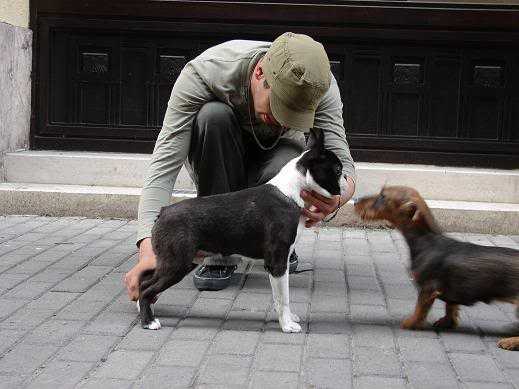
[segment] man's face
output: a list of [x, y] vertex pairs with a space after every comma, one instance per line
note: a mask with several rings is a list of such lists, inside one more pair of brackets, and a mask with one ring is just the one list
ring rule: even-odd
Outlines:
[[264, 75], [260, 62], [256, 66], [251, 78], [251, 92], [253, 99], [255, 115], [258, 118], [267, 125], [271, 127], [276, 127], [280, 129], [280, 131], [284, 131], [284, 129], [277, 121], [271, 111], [270, 102], [271, 88], [266, 84]]

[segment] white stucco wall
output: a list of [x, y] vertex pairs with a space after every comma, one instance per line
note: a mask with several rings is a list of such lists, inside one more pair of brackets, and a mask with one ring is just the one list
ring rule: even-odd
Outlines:
[[28, 27], [29, 21], [29, 0], [0, 0], [0, 21], [16, 26], [21, 27]]

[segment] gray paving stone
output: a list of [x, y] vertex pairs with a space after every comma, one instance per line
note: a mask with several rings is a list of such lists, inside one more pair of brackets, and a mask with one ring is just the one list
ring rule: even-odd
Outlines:
[[33, 299], [41, 295], [52, 288], [53, 284], [52, 283], [36, 282], [32, 282], [31, 279], [23, 282], [14, 288], [4, 295], [6, 298], [19, 299]]
[[458, 382], [455, 373], [452, 367], [447, 363], [410, 362], [405, 364], [405, 372], [413, 388], [420, 388], [429, 389], [427, 388], [447, 389], [458, 388]]
[[346, 296], [346, 286], [345, 282], [323, 282], [315, 281], [314, 284], [313, 296]]
[[377, 279], [373, 277], [354, 276], [348, 275], [348, 279], [347, 279], [349, 290], [373, 291], [378, 292], [380, 289]]
[[250, 355], [254, 354], [260, 337], [260, 334], [256, 332], [246, 331], [222, 331], [217, 334], [209, 353], [214, 353]]
[[[449, 352], [455, 351], [476, 352], [481, 352], [486, 350], [485, 346], [480, 337], [475, 334], [460, 333], [452, 332], [442, 332], [440, 335], [441, 340], [444, 345], [445, 349]], [[519, 358], [518, 361], [519, 364]]]
[[238, 311], [263, 312], [268, 310], [272, 302], [272, 294], [254, 293], [241, 293], [236, 299], [231, 310]]
[[404, 389], [408, 387], [404, 379], [398, 378], [392, 378], [372, 376], [364, 376], [362, 377], [356, 377], [354, 381], [354, 389], [372, 389], [376, 388], [393, 389]]
[[279, 328], [279, 326], [272, 328], [266, 328], [262, 337], [261, 340], [263, 343], [290, 344], [297, 345], [305, 343], [306, 337], [306, 333], [283, 333]]
[[[0, 294], [4, 294], [7, 290], [11, 289], [15, 286], [23, 281], [29, 277], [29, 275], [23, 274], [13, 274], [3, 273], [5, 274], [0, 274]], [[0, 259], [0, 263], [3, 263], [1, 257]]]
[[410, 337], [398, 338], [398, 343], [402, 356], [406, 361], [417, 362], [447, 362], [446, 355], [444, 350], [440, 341], [436, 339], [414, 338]]
[[53, 389], [59, 387], [63, 388], [72, 387], [81, 381], [81, 378], [93, 367], [93, 363], [83, 362], [61, 361], [52, 361], [39, 371], [38, 374], [26, 388], [39, 389], [46, 388]]
[[161, 350], [157, 359], [157, 365], [190, 366], [194, 367], [199, 365], [209, 346], [209, 341], [181, 340], [173, 339], [165, 344]]
[[402, 375], [400, 363], [394, 351], [388, 349], [370, 348], [360, 347], [354, 349], [353, 357], [354, 361], [355, 374], [360, 375], [376, 375], [400, 377]]
[[[187, 306], [191, 306], [195, 301], [199, 294], [198, 290], [186, 289], [182, 289], [173, 287], [167, 290], [161, 294], [157, 304], [172, 305]], [[212, 295], [213, 299], [216, 296]], [[214, 293], [212, 292], [206, 292], [209, 293]]]
[[491, 357], [484, 355], [463, 354], [459, 353], [453, 353], [449, 355], [455, 369], [462, 380], [467, 381], [471, 381], [502, 382], [506, 381], [501, 370], [500, 371]]
[[286, 389], [293, 389], [298, 388], [298, 382], [299, 374], [294, 372], [287, 372], [265, 371], [255, 371], [252, 377], [251, 387], [254, 389], [275, 388]]
[[231, 300], [221, 299], [208, 299], [198, 298], [190, 309], [188, 313], [188, 317], [196, 317], [209, 318], [224, 319], [228, 311], [231, 306], [232, 302]]
[[343, 271], [332, 269], [318, 269], [314, 271], [314, 281], [318, 282], [331, 283], [338, 283], [342, 284], [345, 280], [345, 276]]
[[[154, 309], [164, 327], [159, 331], [142, 331], [134, 304], [128, 301], [121, 278], [137, 261], [134, 237], [137, 227], [136, 221], [76, 218], [0, 217], [0, 387], [47, 387], [50, 382], [59, 387], [126, 388], [171, 387], [218, 388], [306, 387], [375, 388], [519, 388], [519, 354], [498, 349], [495, 344], [499, 337], [516, 334], [514, 308], [507, 304], [482, 305], [462, 309], [460, 329], [436, 333], [429, 324], [443, 315], [444, 305], [435, 303], [425, 331], [407, 331], [399, 328], [400, 321], [414, 310], [416, 291], [408, 276], [408, 248], [398, 232], [391, 230], [338, 229], [306, 230], [296, 249], [300, 257], [300, 268], [314, 268], [314, 271], [290, 276], [291, 309], [301, 317], [302, 333], [286, 334], [281, 331], [272, 304], [271, 289], [261, 261], [244, 260], [235, 274], [230, 287], [219, 292], [200, 292], [193, 287], [192, 274], [162, 294]], [[458, 234], [461, 239], [492, 244], [497, 241], [515, 245], [514, 237], [493, 236], [481, 234]]]
[[215, 385], [221, 384], [224, 385], [238, 385], [245, 386], [248, 378], [252, 359], [250, 356], [222, 355], [211, 355], [208, 358], [197, 379], [197, 383]]
[[30, 302], [25, 308], [30, 310], [43, 311], [47, 311], [56, 312], [64, 307], [75, 299], [81, 295], [78, 293], [54, 292], [48, 291], [36, 299]]
[[0, 355], [11, 349], [14, 344], [24, 336], [25, 332], [26, 331], [14, 330], [0, 329]]
[[9, 352], [0, 359], [0, 373], [9, 374], [17, 374], [26, 375], [30, 374], [47, 360], [51, 355], [55, 353], [58, 348], [56, 345], [43, 345], [36, 347], [32, 344], [27, 343], [22, 341], [22, 342], [18, 344]]
[[354, 347], [374, 347], [384, 349], [395, 349], [395, 343], [392, 329], [386, 326], [360, 324], [358, 325], [354, 325], [353, 330], [353, 343]]
[[[93, 318], [99, 314], [106, 307], [108, 303], [106, 301], [94, 300], [88, 299], [83, 295], [68, 305], [57, 313], [56, 317], [60, 319], [79, 320], [89, 320]], [[51, 292], [54, 293], [60, 293], [58, 292]]]
[[129, 333], [125, 335], [120, 344], [118, 344], [117, 349], [130, 350], [158, 350], [169, 338], [174, 328], [163, 327], [160, 331], [151, 331], [145, 330], [138, 324], [131, 329]]
[[136, 382], [135, 387], [144, 389], [157, 388], [163, 388], [165, 385], [169, 388], [188, 387], [192, 387], [192, 383], [197, 372], [197, 369], [192, 367], [168, 366], [154, 366], [146, 368], [141, 379]]
[[513, 389], [513, 387], [511, 384], [503, 383], [497, 383], [493, 382], [493, 383], [471, 382], [463, 382], [461, 387], [464, 389]]
[[349, 292], [349, 297], [352, 305], [378, 305], [385, 306], [385, 301], [384, 297], [382, 293], [378, 293], [371, 291], [365, 291], [353, 290]]
[[53, 312], [48, 310], [44, 311], [37, 310], [33, 309], [28, 309], [27, 306], [17, 311], [16, 313], [12, 314], [0, 323], [0, 328], [5, 329], [9, 329], [23, 331], [27, 331], [32, 329], [36, 327], [48, 319], [52, 317]]
[[510, 368], [519, 368], [519, 353], [510, 351], [504, 350], [498, 347], [494, 344], [490, 344], [489, 347], [491, 351], [494, 355], [498, 363], [501, 367]]
[[515, 387], [519, 387], [519, 369], [509, 369], [507, 370], [506, 371], [506, 375], [515, 386]]
[[99, 281], [101, 277], [111, 271], [111, 268], [106, 266], [88, 266], [83, 269], [75, 273], [70, 277], [61, 282], [53, 288], [53, 291], [70, 292], [84, 292], [90, 288], [91, 286]]
[[58, 271], [51, 269], [51, 270], [47, 269], [33, 276], [31, 279], [32, 282], [43, 282], [55, 284], [63, 280], [68, 277], [72, 274], [72, 270], [58, 270]]
[[378, 325], [388, 323], [391, 319], [391, 318], [385, 306], [365, 305], [350, 305], [350, 318], [353, 323], [370, 323]]
[[221, 325], [221, 321], [214, 319], [192, 318], [187, 318], [179, 323], [178, 327], [176, 328], [172, 334], [172, 338], [179, 339], [187, 339], [206, 340], [211, 339], [215, 336], [219, 329]]
[[102, 363], [93, 374], [93, 377], [98, 378], [112, 378], [133, 380], [137, 379], [154, 354], [153, 352], [143, 351], [138, 351], [116, 350], [109, 355], [105, 362]]
[[103, 312], [101, 314], [81, 330], [85, 333], [108, 335], [113, 335], [124, 336], [134, 325], [138, 319], [136, 313], [134, 314]]
[[24, 305], [28, 302], [28, 300], [18, 299], [14, 299], [0, 298], [0, 307], [1, 305], [2, 309], [0, 312], [0, 320], [1, 320], [7, 317]]
[[350, 337], [347, 335], [339, 335], [317, 334], [309, 334], [307, 339], [306, 352], [304, 356], [314, 358], [330, 358], [332, 359], [349, 358], [351, 353], [350, 346]]
[[59, 351], [55, 358], [63, 360], [83, 362], [96, 362], [101, 360], [113, 347], [120, 339], [120, 337], [114, 336], [105, 336], [97, 335], [81, 334], [74, 339], [65, 347]]
[[344, 268], [344, 261], [342, 251], [340, 247], [334, 250], [328, 244], [328, 249], [320, 249], [318, 244], [314, 262], [314, 269], [331, 269], [338, 270], [342, 272]]
[[25, 339], [26, 342], [38, 345], [50, 344], [63, 345], [79, 334], [80, 329], [85, 325], [85, 322], [77, 321], [53, 320], [49, 320], [40, 325], [31, 332]]
[[345, 313], [349, 311], [347, 304], [346, 296], [322, 296], [313, 294], [311, 301], [311, 312], [343, 312]]
[[342, 359], [310, 359], [305, 362], [304, 375], [304, 382], [308, 385], [312, 385], [318, 388], [338, 388], [343, 389], [352, 388], [352, 369], [350, 360]]
[[370, 263], [365, 263], [361, 264], [357, 263], [351, 263], [347, 261], [346, 262], [346, 270], [348, 277], [362, 276], [363, 277], [376, 277], [374, 265]]
[[303, 352], [302, 346], [292, 345], [262, 344], [257, 353], [257, 357], [255, 361], [255, 369], [258, 370], [287, 371], [292, 371], [297, 372], [300, 368], [301, 356]]
[[315, 312], [312, 312], [310, 316], [310, 320], [309, 324], [310, 332], [314, 333], [337, 334], [351, 334], [352, 331], [351, 326], [347, 319], [346, 315], [343, 313]]
[[101, 388], [106, 389], [125, 389], [133, 387], [133, 381], [118, 379], [113, 379], [109, 378], [103, 379], [92, 378], [89, 378], [81, 381], [75, 388], [82, 389], [97, 389]]

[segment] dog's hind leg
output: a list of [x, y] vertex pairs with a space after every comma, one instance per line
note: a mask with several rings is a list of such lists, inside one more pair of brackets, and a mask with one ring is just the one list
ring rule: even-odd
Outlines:
[[459, 305], [455, 304], [446, 303], [445, 311], [446, 311], [445, 316], [436, 321], [433, 326], [437, 328], [446, 329], [452, 328], [456, 328], [459, 324]]
[[426, 289], [421, 289], [419, 292], [417, 303], [415, 308], [415, 312], [409, 317], [404, 320], [401, 325], [402, 329], [421, 329], [430, 309], [439, 293], [433, 290], [433, 291]]
[[190, 264], [186, 264], [185, 266], [175, 269], [161, 267], [156, 270], [153, 277], [147, 282], [144, 288], [142, 288], [139, 301], [141, 320], [142, 328], [156, 330], [161, 328], [160, 322], [154, 317], [151, 305], [157, 295], [168, 288], [182, 280], [196, 265]]

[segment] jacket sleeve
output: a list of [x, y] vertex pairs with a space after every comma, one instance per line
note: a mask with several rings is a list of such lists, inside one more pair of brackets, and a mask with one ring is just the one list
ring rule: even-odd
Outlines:
[[173, 87], [166, 111], [162, 127], [157, 139], [147, 172], [140, 198], [138, 214], [138, 223], [137, 244], [143, 239], [151, 236], [151, 230], [161, 208], [170, 204], [172, 192], [179, 172], [188, 155], [191, 137], [192, 124], [200, 108], [206, 103], [214, 99], [214, 95], [188, 62], [181, 72]]
[[317, 107], [314, 123], [314, 128], [321, 130], [325, 136], [325, 148], [335, 153], [341, 161], [343, 165], [343, 174], [351, 178], [356, 182], [356, 174], [354, 164], [346, 137], [342, 113], [343, 109], [340, 93], [336, 80], [333, 76], [330, 87]]

